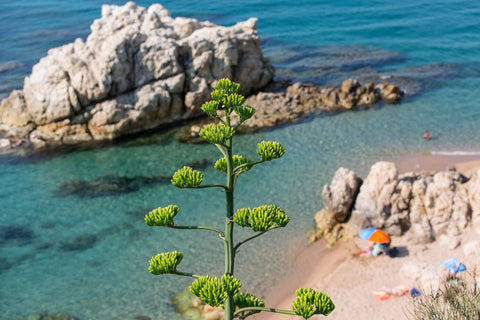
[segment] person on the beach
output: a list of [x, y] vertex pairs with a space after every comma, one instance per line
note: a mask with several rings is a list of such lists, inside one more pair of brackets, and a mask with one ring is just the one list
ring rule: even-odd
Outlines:
[[430, 132], [428, 131], [427, 130], [423, 136], [424, 139], [426, 140], [430, 140], [432, 136]]
[[389, 256], [388, 252], [390, 247], [390, 242], [386, 243], [377, 243], [369, 241], [368, 246], [365, 247], [365, 248], [353, 253], [354, 256], [363, 256], [376, 257], [383, 253], [384, 254]]
[[383, 253], [383, 254], [388, 255], [388, 250], [390, 243], [379, 243], [369, 242], [369, 245], [363, 249], [360, 250], [352, 254], [356, 256], [358, 255], [367, 256], [371, 256], [375, 257]]

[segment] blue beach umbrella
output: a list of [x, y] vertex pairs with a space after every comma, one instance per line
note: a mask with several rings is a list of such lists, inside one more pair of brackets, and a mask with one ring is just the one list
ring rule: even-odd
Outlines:
[[447, 268], [450, 274], [456, 274], [461, 271], [465, 271], [466, 269], [465, 265], [462, 264], [457, 258], [454, 257], [450, 258], [440, 263]]

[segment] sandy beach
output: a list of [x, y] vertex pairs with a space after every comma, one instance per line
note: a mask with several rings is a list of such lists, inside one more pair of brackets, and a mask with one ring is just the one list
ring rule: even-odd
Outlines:
[[[366, 320], [385, 319], [412, 319], [412, 296], [403, 296], [380, 302], [372, 292], [384, 288], [392, 288], [402, 285], [408, 288], [420, 288], [413, 275], [406, 273], [402, 268], [405, 264], [422, 262], [435, 267], [440, 271], [447, 269], [440, 265], [442, 261], [451, 257], [456, 257], [467, 266], [467, 272], [459, 273], [460, 277], [469, 278], [469, 271], [480, 262], [480, 256], [465, 254], [463, 244], [480, 239], [480, 235], [467, 228], [462, 237], [462, 245], [454, 249], [450, 249], [440, 246], [438, 242], [427, 244], [412, 245], [401, 237], [392, 237], [392, 246], [399, 248], [399, 256], [392, 258], [387, 256], [371, 257], [353, 256], [352, 253], [365, 246], [365, 241], [360, 238], [346, 242], [341, 241], [332, 249], [326, 249], [324, 243], [320, 241], [299, 249], [291, 256], [291, 266], [285, 281], [273, 289], [265, 298], [266, 306], [289, 310], [291, 303], [295, 298], [295, 289], [301, 287], [308, 287], [328, 293], [337, 308], [327, 317], [316, 315], [311, 319], [329, 319], [333, 320], [348, 319]], [[480, 168], [480, 155], [435, 155], [427, 154], [401, 158], [395, 161], [396, 165], [400, 172], [419, 171], [423, 170], [432, 171], [444, 170], [453, 167], [468, 177], [474, 168]], [[281, 319], [292, 319], [292, 316], [264, 312], [253, 317], [258, 320]]]

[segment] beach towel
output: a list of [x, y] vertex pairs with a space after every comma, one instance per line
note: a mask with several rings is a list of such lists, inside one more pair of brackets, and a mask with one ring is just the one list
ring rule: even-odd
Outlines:
[[393, 288], [384, 288], [377, 290], [373, 291], [372, 294], [380, 301], [384, 301], [389, 300], [393, 298], [399, 297], [407, 295], [410, 295], [411, 292], [409, 288], [404, 285], [400, 285]]

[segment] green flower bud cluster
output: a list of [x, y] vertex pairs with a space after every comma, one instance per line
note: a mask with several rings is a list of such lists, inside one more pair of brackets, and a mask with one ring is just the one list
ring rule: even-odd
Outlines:
[[149, 212], [149, 214], [145, 216], [145, 223], [150, 226], [173, 226], [173, 220], [176, 215], [179, 211], [179, 207], [175, 205], [170, 205], [164, 208], [160, 207], [155, 209]]
[[[235, 306], [239, 308], [252, 307], [265, 307], [265, 306], [264, 302], [260, 299], [249, 293], [240, 293], [234, 296], [234, 302]], [[257, 311], [255, 312], [259, 312], [261, 311]]]
[[[251, 160], [242, 156], [238, 155], [233, 155], [232, 159], [233, 161], [233, 167], [234, 169], [241, 165], [247, 164], [251, 162]], [[214, 166], [216, 170], [227, 173], [227, 163], [225, 158], [220, 158], [222, 159], [217, 160]], [[248, 165], [244, 166], [240, 169], [240, 173], [248, 170], [252, 167]]]
[[[208, 116], [218, 118], [218, 110], [220, 107], [224, 107], [228, 118], [233, 110], [238, 116], [241, 123], [251, 118], [255, 114], [255, 109], [247, 105], [242, 105], [245, 101], [245, 97], [237, 92], [241, 86], [237, 83], [235, 83], [228, 79], [220, 79], [211, 94], [212, 100], [203, 104], [201, 108]], [[221, 144], [223, 142], [213, 142]], [[205, 138], [207, 141], [212, 142]]]
[[257, 154], [258, 153], [262, 160], [266, 161], [270, 161], [274, 159], [277, 159], [281, 157], [285, 154], [285, 150], [283, 146], [277, 142], [273, 141], [263, 141], [258, 144]]
[[275, 205], [264, 205], [253, 209], [249, 208], [242, 208], [237, 211], [233, 217], [233, 221], [238, 225], [242, 227], [251, 227], [253, 231], [260, 232], [266, 231], [274, 227], [285, 227], [288, 223], [290, 219], [285, 213], [285, 211], [279, 207]]
[[179, 188], [193, 188], [198, 187], [201, 183], [203, 179], [203, 174], [199, 171], [192, 169], [191, 167], [185, 166], [175, 172], [170, 182], [175, 186]]
[[225, 107], [226, 114], [229, 115], [232, 111], [232, 110], [241, 105], [242, 105], [245, 100], [243, 96], [237, 93], [240, 87], [239, 83], [235, 83], [228, 79], [220, 79], [214, 88], [215, 90], [210, 94], [213, 100], [223, 104], [223, 107]]
[[297, 298], [292, 304], [292, 310], [298, 315], [305, 319], [309, 318], [315, 314], [321, 314], [327, 316], [335, 309], [335, 306], [329, 297], [325, 293], [321, 292], [308, 288], [301, 288], [296, 291]]
[[204, 112], [206, 114], [209, 116], [215, 117], [217, 114], [217, 112], [219, 107], [219, 103], [220, 102], [211, 100], [203, 104], [201, 108]]
[[221, 279], [211, 277], [207, 275], [199, 278], [192, 283], [190, 287], [190, 291], [204, 302], [212, 306], [218, 306], [224, 303], [228, 296], [232, 296], [236, 295], [239, 291], [241, 287], [240, 283], [237, 279], [230, 275], [223, 275]]
[[181, 252], [173, 251], [171, 252], [161, 253], [156, 255], [156, 256], [151, 258], [149, 262], [149, 269], [150, 273], [156, 275], [172, 273], [175, 273], [176, 268], [183, 258], [183, 254]]
[[226, 140], [232, 137], [235, 131], [230, 127], [228, 126], [211, 124], [206, 126], [201, 130], [199, 134], [202, 138], [208, 142], [216, 144], [224, 144]]
[[223, 99], [223, 102], [225, 106], [233, 107], [233, 108], [241, 106], [245, 101], [245, 100], [244, 96], [237, 93], [227, 94]]
[[233, 82], [229, 79], [228, 78], [225, 78], [218, 80], [217, 84], [214, 87], [215, 91], [213, 92], [212, 93], [212, 99], [217, 100], [217, 101], [223, 99], [224, 95], [229, 95], [235, 93], [237, 93], [240, 87], [240, 84]]
[[249, 119], [254, 115], [256, 110], [254, 108], [247, 105], [242, 105], [244, 106], [239, 106], [234, 109], [235, 112], [238, 116], [240, 120], [240, 122], [243, 122]]

